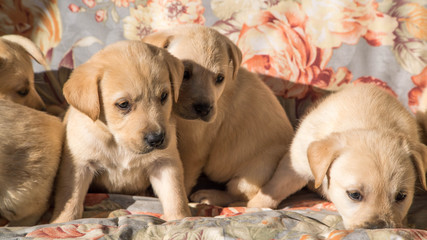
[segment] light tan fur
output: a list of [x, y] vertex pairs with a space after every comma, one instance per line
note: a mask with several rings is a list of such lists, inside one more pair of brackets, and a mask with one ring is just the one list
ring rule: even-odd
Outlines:
[[424, 144], [427, 144], [427, 90], [425, 89], [424, 89], [419, 100], [419, 105], [416, 114], [416, 118], [419, 126], [422, 132], [422, 140]]
[[46, 66], [46, 63], [43, 55], [38, 47], [30, 40], [24, 37], [17, 35], [5, 35], [0, 38], [0, 99], [5, 99], [40, 110], [45, 108], [45, 105], [36, 90], [34, 84], [34, 73], [30, 56], [34, 58], [39, 63]]
[[[162, 203], [166, 221], [191, 216], [183, 185], [183, 171], [176, 144], [175, 122], [171, 115], [172, 103], [178, 96], [179, 87], [182, 80], [183, 66], [181, 62], [164, 50], [138, 41], [123, 41], [108, 46], [96, 54], [88, 61], [75, 69], [63, 88], [64, 95], [70, 106], [65, 118], [66, 124], [66, 136], [63, 157], [60, 167], [56, 189], [55, 204], [52, 222], [65, 222], [82, 217], [84, 198], [91, 183], [95, 188], [104, 189], [111, 193], [119, 193], [143, 195], [150, 184]], [[154, 145], [148, 142], [151, 135], [164, 133], [164, 139], [156, 140]]]
[[[424, 174], [427, 150], [425, 146], [420, 143], [415, 118], [401, 105], [397, 99], [375, 85], [362, 84], [348, 87], [328, 97], [310, 112], [303, 120], [297, 131], [290, 150], [290, 154], [283, 158], [274, 176], [248, 205], [253, 207], [267, 204], [274, 208], [284, 199], [309, 182], [313, 182], [320, 193], [333, 202], [343, 218], [346, 229], [365, 228], [402, 227], [405, 221], [405, 217], [412, 202], [416, 179], [420, 181], [426, 190], [426, 182]], [[361, 198], [352, 199], [349, 195], [360, 194]], [[404, 199], [397, 200], [404, 195]]]
[[0, 113], [1, 111], [0, 123], [0, 215], [9, 220], [8, 226], [21, 226], [34, 225], [48, 208], [53, 183], [60, 160], [64, 131], [63, 125], [59, 119], [42, 112], [6, 100], [0, 99]]
[[[227, 38], [211, 28], [198, 25], [184, 25], [155, 33], [144, 38], [143, 41], [167, 48], [169, 52], [183, 61], [186, 70], [178, 101], [174, 108], [174, 112], [177, 116], [178, 147], [184, 168], [184, 178], [187, 195], [196, 183], [198, 177], [203, 172], [213, 181], [227, 183], [227, 191], [207, 190], [201, 190], [191, 195], [193, 201], [202, 202], [215, 205], [243, 204], [254, 196], [262, 185], [269, 180], [282, 156], [287, 151], [293, 135], [293, 130], [284, 110], [270, 89], [254, 74], [249, 72], [240, 66], [242, 58], [241, 52], [236, 45]], [[206, 109], [202, 111], [197, 110], [198, 105], [204, 105]], [[218, 77], [224, 77], [223, 82], [217, 83]]]

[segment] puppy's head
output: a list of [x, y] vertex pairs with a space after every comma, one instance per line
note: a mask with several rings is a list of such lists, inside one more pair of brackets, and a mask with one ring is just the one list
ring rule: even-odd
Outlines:
[[144, 38], [143, 41], [165, 48], [175, 56], [183, 61], [185, 68], [180, 94], [178, 102], [174, 107], [175, 113], [182, 118], [187, 119], [200, 119], [207, 122], [211, 122], [216, 118], [218, 102], [223, 94], [225, 88], [232, 89], [228, 85], [233, 84], [237, 74], [242, 58], [241, 52], [236, 45], [229, 40], [229, 39], [213, 29], [198, 25], [183, 25], [171, 29], [154, 33]]
[[88, 61], [75, 69], [63, 88], [64, 95], [70, 105], [85, 114], [94, 121], [99, 120], [104, 123], [113, 136], [115, 141], [121, 146], [135, 153], [144, 154], [156, 149], [162, 149], [166, 148], [173, 130], [170, 120], [172, 108], [172, 101], [177, 101], [184, 68], [181, 62], [163, 49], [137, 41], [123, 41], [111, 45], [97, 53]]
[[404, 137], [390, 132], [382, 133], [364, 130], [359, 130], [350, 132], [336, 133], [331, 135], [325, 139], [311, 143], [307, 152], [310, 166], [315, 180], [315, 187], [322, 185], [323, 192], [332, 201], [343, 218], [344, 224], [347, 229], [362, 228], [402, 227], [407, 213], [412, 202], [417, 174], [425, 190], [426, 186], [425, 171], [426, 147], [420, 143], [411, 143]]
[[42, 64], [46, 64], [45, 60], [41, 52], [29, 39], [16, 35], [7, 35], [0, 37], [0, 98], [8, 100], [37, 109], [42, 109], [46, 107], [36, 90], [34, 84], [34, 74], [31, 61], [29, 56], [31, 56], [37, 61]]

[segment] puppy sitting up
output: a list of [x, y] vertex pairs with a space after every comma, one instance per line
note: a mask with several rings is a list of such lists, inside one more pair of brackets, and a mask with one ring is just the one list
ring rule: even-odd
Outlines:
[[415, 183], [418, 175], [424, 189], [426, 189], [425, 169], [427, 149], [420, 141], [415, 119], [400, 103], [397, 99], [375, 85], [362, 84], [348, 87], [328, 97], [310, 112], [303, 120], [297, 131], [290, 150], [290, 159], [286, 155], [282, 160], [272, 179], [268, 182], [248, 204], [252, 207], [269, 205], [269, 207], [275, 207], [284, 199], [301, 188], [308, 182], [314, 182], [314, 186], [324, 196], [334, 203], [338, 211], [343, 218], [346, 229], [366, 228], [401, 227], [413, 199]]
[[190, 198], [194, 201], [223, 206], [230, 205], [245, 205], [270, 178], [282, 156], [286, 153], [293, 137], [293, 129], [284, 110], [270, 89], [254, 74], [241, 67], [242, 54], [238, 47], [225, 36], [213, 29], [198, 25], [182, 25], [147, 36], [142, 40], [160, 47], [167, 48], [169, 52], [183, 61], [185, 67], [184, 78], [178, 101], [174, 108], [174, 112], [177, 116], [178, 147], [184, 168], [186, 192], [190, 193], [202, 171], [213, 181], [227, 184], [227, 191], [221, 191], [206, 189], [195, 192]]
[[66, 139], [56, 187], [55, 205], [52, 222], [65, 222], [82, 217], [84, 198], [91, 183], [98, 189], [104, 189], [111, 193], [120, 193], [138, 195], [143, 195], [150, 184], [162, 202], [165, 220], [172, 220], [191, 216], [183, 184], [183, 170], [176, 144], [175, 122], [171, 115], [173, 100], [177, 101], [184, 68], [181, 62], [165, 50], [137, 41], [123, 41], [108, 46], [96, 54], [88, 61], [74, 70], [64, 87], [64, 96], [71, 105], [65, 117], [66, 127]]
[[36, 90], [34, 84], [34, 74], [32, 64], [29, 56], [31, 56], [38, 62], [43, 65], [46, 65], [44, 57], [42, 53], [36, 45], [33, 42], [26, 38], [18, 35], [5, 35], [0, 38], [0, 99], [5, 99], [40, 110], [45, 108], [45, 105]]

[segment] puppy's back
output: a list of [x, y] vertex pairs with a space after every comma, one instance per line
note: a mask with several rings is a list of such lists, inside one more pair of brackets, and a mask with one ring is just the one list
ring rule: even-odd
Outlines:
[[320, 138], [328, 135], [333, 132], [339, 132], [351, 129], [365, 129], [369, 128], [376, 129], [380, 129], [384, 128], [398, 131], [411, 137], [418, 136], [415, 120], [403, 105], [392, 95], [376, 85], [370, 84], [361, 84], [357, 85], [352, 85], [328, 97], [307, 115], [299, 128], [308, 129], [314, 133]]
[[294, 166], [298, 165], [300, 169], [304, 169], [304, 175], [310, 173], [307, 158], [307, 147], [314, 141], [321, 140], [335, 132], [342, 132], [354, 129], [369, 129], [394, 131], [404, 135], [408, 138], [418, 142], [419, 136], [415, 119], [396, 98], [384, 90], [377, 86], [372, 84], [360, 84], [358, 85], [351, 85], [327, 97], [307, 114], [303, 120], [296, 133], [291, 146], [291, 158]]
[[5, 100], [0, 100], [0, 128], [0, 213], [10, 221], [18, 221], [22, 218], [26, 217], [25, 214], [31, 214], [46, 208], [51, 191], [53, 182], [59, 163], [64, 133], [63, 126], [59, 119], [42, 112]]

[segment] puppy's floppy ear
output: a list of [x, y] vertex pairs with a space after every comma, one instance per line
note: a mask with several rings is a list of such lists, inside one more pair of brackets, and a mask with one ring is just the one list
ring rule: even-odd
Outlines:
[[307, 155], [310, 168], [315, 179], [315, 188], [319, 188], [321, 185], [333, 161], [339, 156], [341, 145], [338, 138], [333, 135], [321, 140], [312, 142], [309, 146], [307, 150]]
[[416, 170], [417, 174], [419, 177], [423, 189], [427, 191], [426, 175], [427, 167], [427, 148], [424, 144], [420, 143], [412, 143], [411, 146], [412, 160]]
[[63, 92], [64, 96], [69, 104], [88, 116], [94, 121], [98, 119], [100, 114], [100, 105], [98, 87], [100, 81], [102, 77], [102, 73], [101, 68], [94, 63], [86, 62], [75, 69], [72, 73], [70, 77], [64, 85]]
[[169, 76], [171, 83], [173, 93], [174, 97], [174, 101], [177, 102], [178, 100], [180, 88], [182, 81], [183, 81], [184, 67], [183, 63], [178, 59], [165, 50], [162, 50], [163, 54], [169, 70]]
[[242, 54], [241, 50], [237, 47], [238, 46], [231, 41], [231, 40], [224, 36], [225, 40], [226, 38], [227, 50], [230, 59], [233, 63], [233, 79], [236, 79], [238, 71], [242, 61]]
[[5, 35], [1, 37], [1, 38], [11, 42], [19, 45], [25, 49], [27, 53], [33, 57], [38, 63], [44, 66], [48, 66], [45, 57], [39, 48], [29, 39], [25, 37], [18, 35]]
[[159, 31], [148, 35], [143, 38], [142, 39], [143, 42], [148, 43], [161, 48], [166, 48], [168, 47], [170, 42], [172, 39], [172, 35], [168, 33], [165, 31]]

